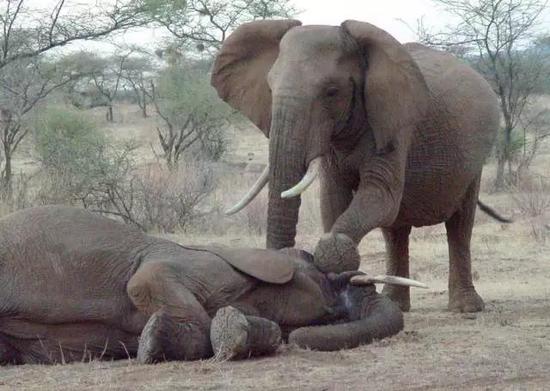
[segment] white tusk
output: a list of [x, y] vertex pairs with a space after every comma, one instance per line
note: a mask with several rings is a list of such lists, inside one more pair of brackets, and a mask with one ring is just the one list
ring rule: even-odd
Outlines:
[[269, 165], [267, 165], [263, 172], [262, 172], [260, 176], [250, 189], [238, 203], [224, 213], [229, 216], [238, 212], [248, 205], [257, 195], [269, 181]]
[[380, 275], [372, 277], [365, 275], [358, 275], [360, 276], [355, 276], [350, 279], [350, 283], [353, 285], [363, 285], [377, 283], [382, 283], [396, 285], [408, 286], [421, 288], [428, 289], [427, 285], [418, 281], [402, 277], [385, 275]]
[[317, 157], [310, 162], [306, 173], [299, 183], [293, 187], [281, 193], [281, 198], [290, 198], [298, 196], [302, 193], [311, 185], [318, 175], [319, 173], [322, 160], [322, 157]]

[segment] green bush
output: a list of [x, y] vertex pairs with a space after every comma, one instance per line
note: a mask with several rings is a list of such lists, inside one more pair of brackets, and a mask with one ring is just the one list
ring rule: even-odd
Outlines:
[[117, 184], [122, 183], [133, 168], [133, 151], [136, 147], [129, 145], [116, 145], [107, 140], [106, 136], [98, 129], [90, 118], [80, 111], [63, 108], [51, 108], [42, 112], [35, 121], [33, 131], [34, 135], [36, 156], [46, 174], [40, 193], [42, 203], [69, 203], [80, 202], [85, 206], [98, 203], [98, 192], [102, 194], [107, 193], [109, 189]]
[[34, 124], [35, 149], [38, 158], [44, 167], [48, 169], [66, 169], [74, 171], [88, 171], [94, 163], [99, 150], [103, 148], [107, 142], [106, 138], [97, 128], [92, 119], [82, 112], [64, 108], [51, 108], [40, 113]]

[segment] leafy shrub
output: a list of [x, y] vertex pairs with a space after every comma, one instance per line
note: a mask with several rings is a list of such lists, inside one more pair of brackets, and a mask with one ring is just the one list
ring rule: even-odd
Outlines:
[[114, 197], [112, 193], [117, 191], [117, 185], [124, 182], [133, 169], [135, 163], [133, 153], [136, 145], [109, 143], [105, 136], [84, 113], [74, 110], [52, 108], [45, 111], [35, 123], [34, 130], [36, 155], [41, 164], [45, 174], [38, 197], [41, 203], [71, 203], [79, 202], [86, 207], [93, 205], [97, 207], [112, 203]]
[[104, 135], [99, 131], [94, 123], [85, 113], [76, 110], [56, 108], [50, 108], [41, 113], [34, 122], [35, 149], [38, 159], [46, 169], [61, 170], [65, 172], [69, 170], [75, 173], [87, 173], [92, 170], [92, 166], [98, 164], [97, 160], [98, 154], [107, 146], [107, 141]]

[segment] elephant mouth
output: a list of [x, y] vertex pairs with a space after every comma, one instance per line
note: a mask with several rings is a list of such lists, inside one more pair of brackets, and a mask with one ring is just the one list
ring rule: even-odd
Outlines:
[[[291, 188], [286, 190], [281, 193], [281, 198], [286, 199], [299, 196], [312, 184], [319, 175], [321, 168], [322, 160], [322, 156], [318, 156], [310, 161], [305, 174], [299, 182]], [[257, 180], [243, 197], [232, 207], [225, 211], [226, 215], [233, 215], [246, 207], [260, 192], [269, 182], [270, 168], [268, 164]]]

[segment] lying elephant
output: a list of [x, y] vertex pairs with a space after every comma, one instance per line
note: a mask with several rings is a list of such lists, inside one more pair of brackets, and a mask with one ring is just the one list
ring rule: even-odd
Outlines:
[[[245, 356], [273, 351], [281, 338], [281, 330], [290, 331], [289, 341], [323, 351], [352, 347], [397, 333], [404, 327], [400, 309], [384, 296], [377, 294], [372, 281], [354, 272], [323, 274], [312, 265], [310, 254], [291, 249], [277, 251], [273, 250], [186, 247], [166, 240], [146, 235], [131, 227], [80, 209], [57, 206], [21, 210], [0, 220], [0, 363], [50, 363], [99, 358], [123, 358], [136, 355], [140, 362], [148, 363], [163, 360], [188, 360], [205, 358], [217, 353], [232, 356]], [[347, 282], [356, 278], [355, 286]]]

